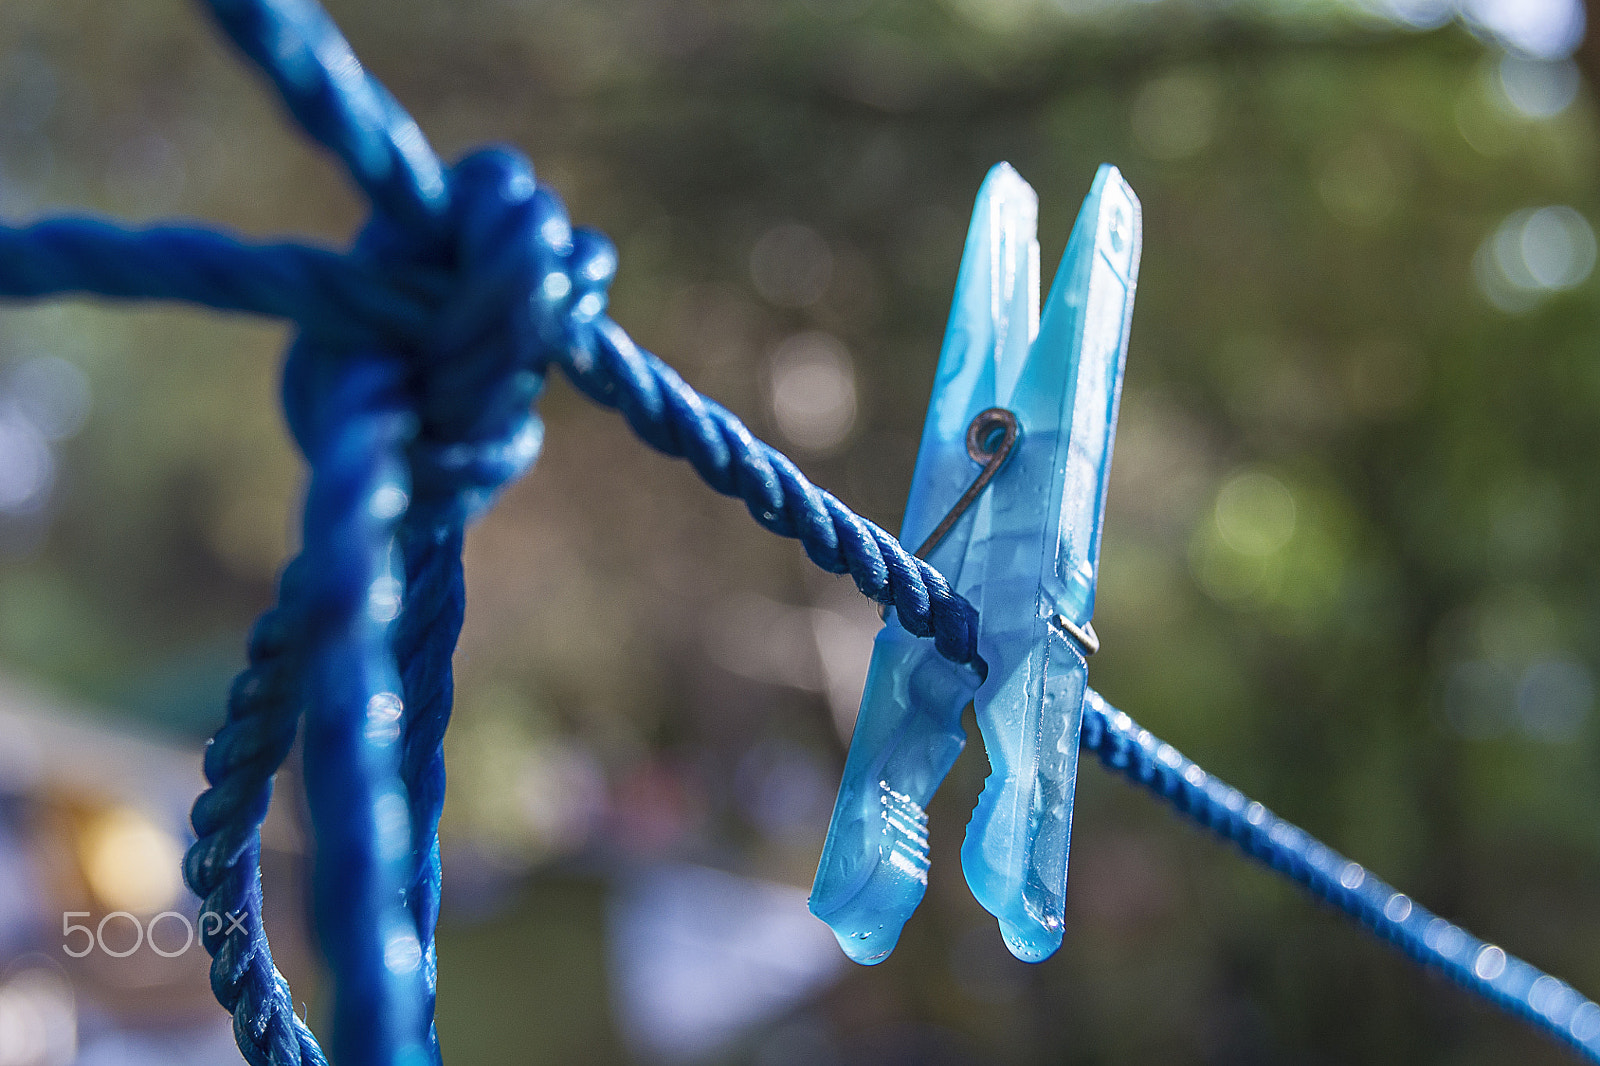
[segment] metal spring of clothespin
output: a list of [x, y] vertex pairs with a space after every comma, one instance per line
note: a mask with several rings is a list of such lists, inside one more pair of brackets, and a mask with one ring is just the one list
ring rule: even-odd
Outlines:
[[[983, 465], [971, 484], [914, 554], [923, 559], [940, 543], [1004, 464], [1016, 442], [1021, 429], [1013, 412], [997, 407], [980, 412], [969, 425], [966, 436], [967, 450], [972, 459]], [[1100, 644], [1098, 636], [1089, 622], [1078, 625], [1059, 613], [1052, 618], [1053, 623], [1067, 635], [1077, 641], [1085, 657], [1091, 656], [1099, 650]]]
[[1020, 429], [1015, 414], [1004, 408], [995, 407], [986, 409], [975, 416], [969, 425], [965, 436], [967, 451], [971, 458], [983, 465], [979, 473], [914, 554], [923, 559], [941, 542], [1002, 467], [1016, 444]]

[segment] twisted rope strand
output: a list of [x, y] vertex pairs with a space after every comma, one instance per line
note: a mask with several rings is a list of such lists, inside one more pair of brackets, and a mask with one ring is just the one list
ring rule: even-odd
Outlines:
[[260, 846], [259, 830], [269, 804], [273, 778], [293, 743], [301, 700], [300, 677], [306, 649], [298, 637], [303, 631], [288, 604], [297, 602], [299, 589], [309, 577], [303, 558], [288, 565], [280, 582], [280, 604], [257, 622], [247, 648], [249, 664], [230, 690], [227, 720], [207, 748], [203, 767], [210, 786], [195, 802], [192, 819], [197, 838], [185, 857], [185, 880], [202, 902], [199, 927], [202, 943], [213, 958], [210, 982], [217, 1000], [234, 1016], [236, 1042], [250, 1066], [327, 1066], [315, 1039], [294, 1011], [287, 984], [275, 968], [261, 918]]
[[1462, 986], [1571, 1046], [1592, 1062], [1600, 1062], [1600, 1007], [1566, 984], [1419, 906], [1408, 897], [1202, 769], [1091, 691], [1086, 695], [1080, 742], [1097, 755], [1103, 765], [1150, 791], [1177, 811], [1352, 919], [1423, 966], [1440, 971]]
[[442, 542], [434, 535], [419, 533], [409, 521], [399, 531], [405, 558], [406, 598], [394, 632], [393, 651], [401, 666], [405, 705], [400, 770], [410, 806], [413, 865], [405, 890], [405, 903], [413, 918], [420, 947], [424, 1018], [429, 1019], [427, 1042], [434, 1063], [440, 1061], [436, 1028], [432, 1022], [437, 991], [437, 953], [435, 938], [442, 884], [442, 866], [437, 831], [445, 796], [444, 733], [449, 721], [453, 696], [452, 653], [463, 622], [465, 597], [461, 553], [463, 531], [457, 526]]
[[287, 377], [322, 373], [332, 378], [317, 395], [317, 408], [297, 413], [298, 440], [313, 470], [304, 510], [304, 557], [314, 579], [303, 592], [309, 648], [304, 669], [307, 695], [304, 761], [308, 807], [318, 846], [312, 881], [318, 939], [334, 980], [332, 1046], [339, 1066], [420, 1066], [430, 1058], [427, 1040], [431, 1019], [423, 1014], [422, 952], [414, 921], [404, 906], [412, 842], [408, 800], [400, 772], [404, 692], [391, 644], [391, 625], [400, 613], [403, 587], [395, 535], [410, 496], [403, 451], [416, 426], [399, 386], [401, 366], [392, 358], [329, 353], [302, 341], [291, 352]]
[[338, 28], [314, 0], [206, 0], [223, 33], [272, 81], [282, 102], [308, 137], [330, 150], [375, 208], [409, 229], [439, 235], [450, 203], [443, 167], [414, 119], [366, 72]]
[[181, 225], [131, 229], [100, 219], [63, 217], [20, 228], [0, 227], [0, 295], [27, 298], [79, 294], [150, 300], [172, 300], [226, 310], [289, 318], [321, 340], [352, 345], [380, 342], [412, 343], [427, 330], [446, 279], [416, 271], [398, 275], [365, 258], [292, 243], [254, 243], [220, 232]]
[[834, 496], [811, 483], [785, 455], [753, 436], [738, 418], [718, 404], [694, 392], [670, 366], [633, 343], [621, 328], [606, 318], [597, 322], [591, 334], [568, 348], [559, 364], [575, 386], [602, 405], [617, 408], [640, 438], [664, 454], [685, 458], [711, 489], [743, 499], [756, 523], [779, 535], [799, 539], [809, 558], [828, 573], [849, 573], [864, 596], [896, 609], [903, 625], [916, 636], [932, 636], [941, 655], [986, 672], [976, 648], [976, 612], [932, 566], [908, 553], [893, 535], [854, 513]]

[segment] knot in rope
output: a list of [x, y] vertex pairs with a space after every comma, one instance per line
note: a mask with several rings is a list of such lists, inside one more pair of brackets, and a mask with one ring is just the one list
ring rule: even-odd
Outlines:
[[[278, 606], [251, 649], [251, 664], [230, 699], [229, 719], [207, 756], [208, 790], [194, 809], [198, 840], [189, 857], [190, 883], [216, 912], [240, 915], [239, 933], [212, 938], [214, 989], [240, 1025], [240, 1046], [252, 1063], [319, 1063], [322, 1051], [294, 1013], [260, 926], [256, 828], [304, 707], [308, 798], [318, 837], [331, 845], [314, 886], [320, 936], [344, 1002], [337, 1015], [385, 1004], [382, 1043], [439, 1058], [432, 1014], [437, 972], [433, 938], [441, 880], [437, 827], [446, 789], [442, 745], [452, 702], [451, 658], [463, 616], [462, 542], [465, 526], [538, 457], [543, 426], [532, 409], [551, 361], [569, 365], [593, 350], [617, 256], [602, 234], [571, 228], [563, 204], [516, 154], [496, 147], [471, 154], [445, 175], [446, 210], [426, 223], [378, 205], [345, 259], [365, 298], [306, 314], [286, 360], [282, 394], [289, 428], [311, 467], [301, 557], [285, 571]], [[360, 859], [378, 845], [358, 812], [384, 810], [398, 841], [377, 848], [381, 861]], [[382, 328], [383, 313], [408, 306], [417, 324], [403, 332]], [[415, 958], [415, 969], [391, 970], [388, 957]]]
[[[574, 349], [591, 350], [593, 326], [603, 316], [617, 263], [614, 247], [602, 233], [571, 227], [564, 205], [551, 190], [538, 184], [526, 159], [505, 148], [490, 148], [469, 155], [448, 172], [449, 209], [444, 229], [406, 225], [377, 210], [351, 250], [351, 258], [378, 271], [396, 293], [431, 293], [429, 326], [413, 337], [393, 342], [417, 425], [408, 452], [412, 480], [409, 522], [439, 532], [461, 527], [488, 508], [501, 488], [524, 473], [538, 455], [544, 428], [533, 410], [549, 362], [572, 360]], [[306, 331], [291, 353], [284, 387], [289, 423], [299, 445], [311, 456], [321, 436], [319, 408], [331, 368], [349, 349]]]

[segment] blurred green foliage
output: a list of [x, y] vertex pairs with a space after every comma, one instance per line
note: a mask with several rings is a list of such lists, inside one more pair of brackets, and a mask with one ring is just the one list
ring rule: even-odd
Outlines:
[[[1336, 5], [1105, 4], [1070, 13], [1033, 2], [343, 0], [329, 5], [360, 52], [449, 156], [488, 139], [518, 144], [585, 222], [619, 241], [614, 317], [867, 517], [897, 527], [971, 199], [987, 166], [1006, 158], [1039, 188], [1045, 263], [1054, 263], [1097, 162], [1117, 162], [1144, 200], [1146, 245], [1106, 530], [1095, 686], [1197, 761], [1444, 914], [1593, 994], [1600, 992], [1600, 785], [1593, 673], [1600, 665], [1600, 357], [1597, 282], [1511, 299], [1492, 274], [1493, 234], [1515, 211], [1556, 204], [1595, 214], [1597, 130], [1590, 92], [1545, 119], [1520, 114], [1506, 98], [1498, 52], [1455, 28], [1410, 34]], [[871, 609], [699, 484], [558, 383], [546, 398], [547, 453], [473, 536], [446, 842], [542, 880], [490, 919], [457, 918], [442, 938], [441, 1033], [463, 1062], [612, 1061], [621, 1051], [583, 945], [600, 937], [594, 883], [556, 875], [579, 855], [687, 856], [806, 885], [826, 821], [826, 801], [780, 832], [750, 806], [749, 753], [786, 744], [833, 776], [845, 744], [830, 712], [826, 631], [871, 632]], [[956, 872], [958, 836], [986, 767], [975, 744], [936, 801], [933, 885], [898, 954], [807, 1007], [843, 1061], [1561, 1063], [1565, 1054], [1426, 975], [1097, 771], [1083, 771], [1066, 946], [1039, 968], [1011, 964]], [[63, 452], [48, 530], [0, 564], [0, 661], [196, 737], [219, 722], [226, 679], [292, 535], [299, 469], [282, 436], [273, 391], [282, 327], [181, 311], [75, 304], [3, 312], [0, 363], [56, 353], [89, 376], [94, 410]], [[0, 205], [10, 220], [63, 209], [201, 217], [244, 230], [342, 241], [359, 222], [357, 201], [189, 7], [174, 0], [14, 0], [0, 8]], [[794, 447], [773, 407], [774, 353], [787, 338], [820, 330], [843, 347], [856, 408], [848, 437], [815, 451]], [[820, 286], [804, 300], [761, 291], [751, 253], [781, 224], [821, 237]], [[594, 823], [539, 815], [587, 772], [613, 815]], [[727, 643], [754, 606], [816, 630], [763, 629], [771, 670]], [[732, 1060], [775, 1061], [755, 1036]]]

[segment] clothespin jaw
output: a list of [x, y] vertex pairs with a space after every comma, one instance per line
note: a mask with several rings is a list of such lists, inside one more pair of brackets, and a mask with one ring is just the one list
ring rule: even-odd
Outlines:
[[1114, 167], [1102, 165], [1078, 218], [1043, 312], [1040, 328], [1008, 404], [1021, 425], [1021, 438], [1007, 466], [988, 488], [988, 521], [967, 548], [986, 562], [981, 591], [979, 649], [990, 669], [974, 707], [992, 769], [968, 829], [962, 853], [964, 871], [975, 897], [998, 918], [1008, 949], [1024, 961], [1040, 961], [1060, 947], [1079, 734], [1087, 675], [1085, 656], [1098, 646], [1091, 627], [1106, 490], [1141, 243], [1141, 220], [1138, 200]]
[[[959, 719], [981, 679], [974, 671], [943, 659], [929, 642], [905, 632], [891, 609], [876, 641], [847, 762], [810, 900], [811, 911], [831, 926], [845, 952], [858, 963], [873, 964], [887, 957], [926, 889], [928, 863], [926, 806], [966, 743]], [[980, 470], [965, 444], [974, 417], [997, 404], [999, 382], [1013, 381], [1025, 358], [1038, 318], [1037, 200], [1033, 191], [1008, 164], [994, 166], [980, 189], [968, 236], [900, 537], [908, 545], [924, 544], [950, 513]], [[921, 554], [966, 595], [967, 551], [977, 515], [970, 511]]]
[[829, 923], [848, 955], [868, 965], [886, 958], [927, 887], [927, 804], [964, 746], [959, 714], [973, 694], [992, 771], [969, 828], [962, 861], [973, 893], [1000, 921], [1007, 944], [1018, 957], [1037, 962], [1059, 947], [1079, 724], [1081, 719], [1101, 520], [1140, 241], [1138, 201], [1113, 167], [1102, 167], [1080, 214], [1040, 322], [1035, 195], [1014, 170], [1002, 163], [989, 172], [975, 209], [901, 535], [980, 610], [979, 650], [990, 670], [986, 679], [940, 658], [929, 642], [908, 635], [891, 613], [877, 639], [844, 775], [811, 898], [811, 911]]

